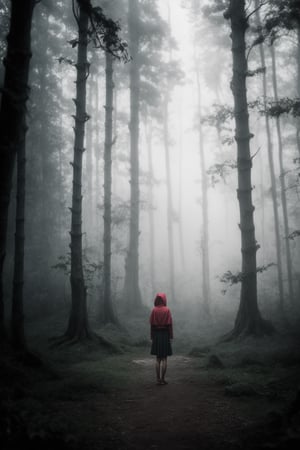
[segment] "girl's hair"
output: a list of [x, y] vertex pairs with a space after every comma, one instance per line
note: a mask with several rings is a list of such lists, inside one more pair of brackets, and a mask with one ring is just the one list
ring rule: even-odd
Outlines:
[[162, 297], [158, 295], [159, 296], [156, 296], [154, 303], [155, 306], [163, 305], [164, 304], [163, 299]]

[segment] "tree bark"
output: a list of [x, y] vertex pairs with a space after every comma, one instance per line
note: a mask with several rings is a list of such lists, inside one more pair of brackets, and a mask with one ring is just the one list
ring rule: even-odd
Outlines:
[[15, 248], [13, 286], [12, 299], [11, 332], [12, 344], [16, 351], [24, 351], [26, 346], [24, 328], [23, 299], [24, 271], [24, 254], [25, 232], [25, 189], [26, 169], [25, 171], [26, 162], [25, 139], [18, 150], [17, 159], [17, 179], [16, 212]]
[[[65, 230], [64, 225], [63, 216], [65, 212], [65, 199], [64, 182], [63, 159], [64, 134], [64, 115], [61, 113], [59, 129], [60, 139], [60, 144], [58, 150], [58, 162], [59, 166], [58, 171], [59, 175], [58, 182], [58, 189], [60, 201], [59, 224], [59, 248], [62, 248], [64, 241], [64, 236]], [[62, 99], [64, 94], [63, 87], [63, 72], [61, 68], [60, 81], [60, 85], [59, 90]]]
[[105, 116], [105, 139], [104, 162], [104, 233], [103, 237], [104, 251], [103, 282], [103, 323], [118, 323], [113, 309], [111, 294], [111, 207], [112, 185], [112, 166], [113, 126], [113, 90], [114, 86], [113, 81], [113, 56], [106, 51], [106, 93]]
[[[116, 146], [115, 147], [113, 153], [113, 175], [112, 194], [117, 197], [118, 185], [118, 164]], [[118, 89], [116, 84], [114, 83], [115, 84], [114, 91], [114, 101], [113, 122], [113, 136], [117, 137], [118, 117]], [[116, 78], [115, 76], [114, 79]]]
[[201, 169], [201, 183], [202, 205], [202, 226], [203, 228], [201, 240], [202, 264], [202, 289], [204, 313], [208, 316], [210, 316], [210, 305], [211, 301], [210, 288], [210, 273], [209, 250], [209, 240], [208, 217], [208, 187], [206, 169], [205, 153], [204, 150], [201, 110], [201, 90], [199, 68], [196, 61], [196, 63], [197, 96], [198, 118], [199, 150]]
[[231, 30], [233, 65], [233, 76], [231, 85], [234, 101], [234, 112], [236, 128], [235, 133], [235, 139], [237, 143], [238, 188], [237, 195], [239, 203], [240, 217], [242, 265], [242, 277], [239, 309], [232, 332], [228, 335], [228, 339], [241, 335], [259, 335], [271, 332], [272, 328], [271, 324], [263, 320], [258, 307], [257, 290], [256, 254], [258, 247], [255, 237], [255, 229], [253, 216], [254, 208], [252, 201], [252, 190], [251, 177], [252, 159], [250, 153], [250, 140], [252, 136], [249, 130], [249, 119], [246, 87], [247, 65], [245, 46], [245, 35], [248, 25], [245, 12], [245, 0], [231, 0], [230, 5], [225, 17], [231, 20]]
[[129, 125], [130, 135], [130, 211], [129, 238], [129, 243], [125, 265], [124, 297], [126, 306], [138, 308], [142, 305], [141, 293], [139, 286], [139, 214], [140, 202], [139, 179], [139, 108], [140, 86], [140, 70], [138, 58], [139, 50], [139, 4], [138, 0], [129, 0], [128, 17], [129, 39], [129, 52], [132, 58], [130, 65], [130, 121]]
[[182, 118], [182, 112], [181, 105], [180, 103], [179, 114], [179, 151], [178, 184], [178, 224], [179, 244], [180, 256], [183, 272], [185, 268], [185, 255], [184, 242], [183, 223], [182, 202], [183, 194], [182, 196], [183, 191], [182, 186], [182, 175], [183, 171], [182, 167], [183, 159], [183, 141]]
[[[174, 215], [173, 193], [172, 186], [172, 181], [170, 161], [170, 153], [169, 130], [169, 86], [167, 86], [164, 94], [163, 103], [163, 135], [165, 154], [166, 175], [167, 193], [167, 232], [168, 236], [169, 266], [169, 275], [170, 291], [173, 302], [176, 302], [175, 270], [174, 249], [174, 235], [173, 231]], [[168, 16], [167, 21], [169, 30], [171, 30], [171, 12], [170, 1], [168, 0], [167, 5]], [[172, 57], [171, 35], [169, 33], [168, 44], [168, 52], [169, 54], [168, 61], [171, 65]]]
[[79, 36], [77, 59], [76, 98], [75, 103], [76, 107], [75, 124], [74, 157], [72, 165], [73, 167], [73, 186], [71, 216], [71, 274], [70, 279], [72, 296], [71, 309], [66, 336], [71, 339], [79, 339], [89, 336], [89, 330], [86, 299], [87, 292], [84, 279], [82, 256], [82, 160], [84, 149], [84, 144], [85, 124], [88, 118], [86, 111], [86, 83], [88, 71], [87, 51], [88, 39], [88, 29], [89, 17], [83, 6], [79, 3], [79, 9], [78, 30]]
[[[93, 201], [93, 152], [92, 154], [93, 146], [93, 126], [92, 121], [94, 120], [89, 120], [86, 127], [86, 146], [87, 150], [86, 159], [86, 194], [85, 205], [86, 215], [87, 219], [86, 224], [88, 228], [87, 230], [87, 240], [88, 246], [91, 246], [93, 241], [94, 220]], [[90, 77], [87, 92], [87, 96], [89, 107], [92, 108], [94, 92], [94, 82], [93, 77]], [[92, 114], [93, 117], [93, 111]]]
[[[102, 222], [101, 214], [100, 213], [100, 209], [98, 205], [100, 202], [102, 186], [101, 187], [100, 172], [100, 163], [102, 155], [101, 142], [101, 130], [103, 121], [102, 117], [102, 113], [103, 105], [100, 101], [100, 82], [97, 76], [96, 87], [96, 113], [97, 117], [96, 124], [96, 133], [94, 151], [94, 159], [96, 164], [95, 173], [95, 186], [96, 194], [94, 197], [94, 202], [93, 207], [97, 211], [96, 216], [96, 227], [98, 231], [96, 235], [99, 243], [99, 236], [102, 236], [101, 228]], [[100, 241], [99, 261], [101, 261], [102, 248], [101, 247], [101, 239]]]
[[21, 147], [24, 145], [26, 132], [26, 104], [28, 97], [28, 79], [31, 54], [31, 27], [33, 10], [35, 5], [35, 0], [24, 0], [21, 2], [17, 0], [11, 0], [11, 14], [10, 29], [7, 39], [7, 53], [4, 61], [5, 69], [5, 74], [2, 95], [0, 114], [0, 233], [0, 340], [5, 336], [4, 315], [3, 282], [3, 272], [6, 248], [7, 227], [8, 219], [8, 207], [9, 207], [13, 173], [16, 155]]
[[174, 211], [173, 204], [172, 185], [171, 174], [170, 159], [169, 136], [169, 113], [168, 115], [169, 103], [168, 92], [166, 92], [164, 97], [163, 104], [163, 132], [165, 155], [166, 174], [167, 192], [167, 230], [168, 236], [169, 266], [169, 276], [170, 290], [172, 301], [176, 303], [175, 290], [175, 281], [174, 258], [174, 248], [173, 225], [173, 217]]
[[155, 262], [155, 241], [154, 218], [154, 200], [153, 189], [154, 179], [153, 166], [152, 143], [152, 135], [153, 133], [151, 120], [150, 122], [147, 113], [145, 116], [145, 121], [144, 125], [145, 129], [146, 141], [148, 157], [149, 185], [148, 183], [149, 191], [149, 234], [150, 274], [151, 293], [154, 295], [156, 288]]
[[[49, 262], [53, 248], [53, 244], [50, 237], [54, 238], [52, 221], [53, 215], [49, 206], [51, 199], [50, 185], [52, 187], [50, 171], [51, 169], [50, 160], [53, 147], [49, 135], [49, 117], [47, 99], [47, 75], [50, 68], [46, 61], [38, 66], [38, 74], [40, 101], [40, 114], [36, 118], [39, 125], [36, 149], [39, 159], [40, 184], [39, 188], [40, 192], [36, 203], [36, 213], [39, 218], [38, 235], [38, 244], [36, 248], [36, 258], [39, 269], [39, 274], [36, 287], [39, 298], [43, 299], [40, 303], [40, 314], [43, 315], [47, 309], [47, 304], [46, 300], [48, 287], [47, 282], [49, 275]], [[44, 19], [40, 14], [36, 22], [36, 39], [38, 39], [40, 31], [46, 26], [43, 41], [44, 48], [48, 48], [49, 42], [49, 17], [47, 14]], [[45, 251], [40, 251], [41, 246]]]
[[[299, 23], [297, 30], [297, 95], [299, 99], [300, 97], [300, 25]], [[298, 116], [296, 119], [296, 138], [298, 151], [300, 157], [300, 119]]]
[[[279, 309], [283, 312], [284, 298], [283, 280], [282, 267], [281, 245], [280, 236], [280, 229], [277, 199], [276, 179], [274, 166], [273, 147], [270, 126], [270, 121], [269, 116], [265, 113], [265, 122], [267, 138], [268, 157], [270, 174], [272, 202], [273, 210], [275, 233], [276, 252], [277, 268], [277, 276], [279, 292]], [[262, 76], [263, 96], [264, 108], [267, 109], [267, 86], [266, 73], [264, 72]], [[259, 46], [261, 64], [262, 68], [266, 68], [264, 48], [262, 43]], [[259, 2], [256, 0], [255, 7], [257, 9], [256, 14], [256, 23], [259, 28], [261, 25], [259, 10]]]
[[[293, 275], [292, 270], [292, 261], [290, 244], [290, 240], [288, 239], [289, 231], [288, 211], [287, 204], [286, 194], [285, 173], [283, 159], [283, 149], [282, 136], [280, 122], [280, 117], [275, 117], [278, 143], [279, 156], [280, 178], [281, 195], [282, 207], [284, 223], [284, 236], [286, 255], [286, 262], [288, 281], [288, 285], [289, 299], [292, 304], [294, 303]], [[278, 102], [277, 74], [276, 65], [276, 61], [274, 43], [270, 48], [272, 60], [272, 77], [275, 101]]]

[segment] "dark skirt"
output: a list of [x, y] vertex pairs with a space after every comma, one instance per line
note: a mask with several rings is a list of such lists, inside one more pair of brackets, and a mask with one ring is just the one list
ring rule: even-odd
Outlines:
[[165, 358], [172, 355], [172, 349], [170, 341], [169, 333], [167, 329], [161, 329], [157, 330], [153, 330], [153, 336], [151, 348], [151, 355], [155, 355], [159, 358]]

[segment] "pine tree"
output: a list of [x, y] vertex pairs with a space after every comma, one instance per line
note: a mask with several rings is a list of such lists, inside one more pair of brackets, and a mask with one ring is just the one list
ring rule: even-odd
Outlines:
[[129, 236], [129, 242], [125, 264], [124, 299], [126, 305], [137, 308], [142, 305], [142, 299], [139, 284], [139, 236], [140, 232], [139, 228], [140, 200], [139, 173], [139, 127], [140, 105], [140, 73], [139, 50], [140, 29], [139, 4], [139, 0], [129, 0], [128, 6], [128, 22], [129, 50], [132, 60], [130, 63], [130, 119], [129, 127], [130, 133], [130, 213]]
[[103, 276], [103, 301], [104, 305], [103, 310], [103, 319], [104, 323], [116, 323], [118, 322], [113, 309], [111, 291], [111, 241], [112, 237], [111, 230], [112, 226], [111, 207], [112, 179], [112, 160], [113, 132], [113, 91], [114, 87], [113, 80], [113, 58], [111, 54], [106, 52], [105, 56], [106, 62], [106, 91], [105, 114], [105, 139], [104, 162], [104, 213], [103, 217], [104, 221], [104, 232], [103, 237], [104, 253]]
[[71, 215], [72, 215], [71, 224], [71, 274], [70, 278], [72, 295], [72, 303], [68, 327], [66, 333], [66, 337], [70, 339], [79, 339], [90, 336], [88, 320], [86, 299], [87, 293], [83, 271], [82, 246], [82, 160], [84, 149], [85, 124], [89, 117], [86, 111], [86, 82], [89, 72], [89, 64], [87, 58], [87, 48], [91, 36], [98, 47], [115, 55], [126, 52], [126, 47], [122, 41], [118, 38], [119, 25], [112, 20], [107, 18], [100, 7], [93, 8], [91, 4], [90, 0], [77, 0], [77, 9], [74, 0], [73, 1], [73, 7], [74, 13], [78, 26], [78, 37], [71, 44], [78, 47], [76, 68], [77, 72], [76, 87], [76, 97], [75, 101], [76, 111], [74, 118], [75, 122], [74, 159], [72, 164], [73, 168], [73, 189]]
[[233, 74], [231, 86], [234, 100], [234, 114], [236, 127], [235, 138], [237, 145], [238, 188], [237, 193], [239, 203], [240, 219], [242, 262], [242, 271], [240, 302], [234, 328], [226, 337], [228, 339], [247, 334], [259, 335], [272, 332], [273, 326], [262, 318], [258, 307], [257, 288], [257, 277], [256, 254], [258, 247], [255, 237], [255, 229], [253, 216], [254, 208], [252, 201], [252, 189], [251, 178], [252, 158], [250, 152], [250, 140], [252, 136], [249, 129], [249, 118], [246, 87], [247, 67], [245, 39], [245, 35], [248, 25], [245, 9], [245, 0], [231, 0], [228, 10], [224, 14], [225, 19], [230, 19], [231, 27]]
[[[277, 274], [279, 293], [279, 307], [282, 313], [284, 300], [283, 282], [282, 263], [281, 250], [280, 229], [279, 216], [277, 200], [277, 185], [274, 165], [273, 144], [269, 117], [266, 113], [265, 118], [265, 125], [267, 137], [267, 143], [269, 167], [270, 172], [272, 201], [274, 221], [277, 265]], [[259, 45], [259, 49], [261, 66], [264, 71], [262, 75], [263, 102], [265, 110], [267, 107], [267, 85], [266, 70], [265, 53], [262, 41]], [[259, 31], [261, 29], [261, 22], [259, 8], [259, 1], [256, 0], [255, 6], [256, 10], [256, 25]]]
[[8, 211], [14, 166], [16, 156], [21, 148], [25, 145], [26, 125], [26, 105], [28, 98], [28, 82], [29, 68], [31, 56], [31, 27], [33, 10], [36, 3], [36, 0], [25, 0], [21, 2], [15, 0], [11, 0], [11, 16], [9, 33], [7, 37], [7, 53], [4, 61], [5, 71], [0, 112], [0, 190], [1, 194], [0, 199], [0, 337], [4, 337], [4, 310], [3, 287], [3, 270], [5, 257], [8, 216]]

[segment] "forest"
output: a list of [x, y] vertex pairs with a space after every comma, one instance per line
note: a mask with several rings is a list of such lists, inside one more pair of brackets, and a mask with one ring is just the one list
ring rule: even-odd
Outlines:
[[[122, 450], [157, 449], [299, 449], [300, 439], [300, 0], [0, 0], [0, 447], [4, 450], [54, 448], [68, 450], [118, 449]], [[158, 347], [164, 333], [169, 352], [162, 355]], [[163, 323], [154, 317], [164, 310]]]

